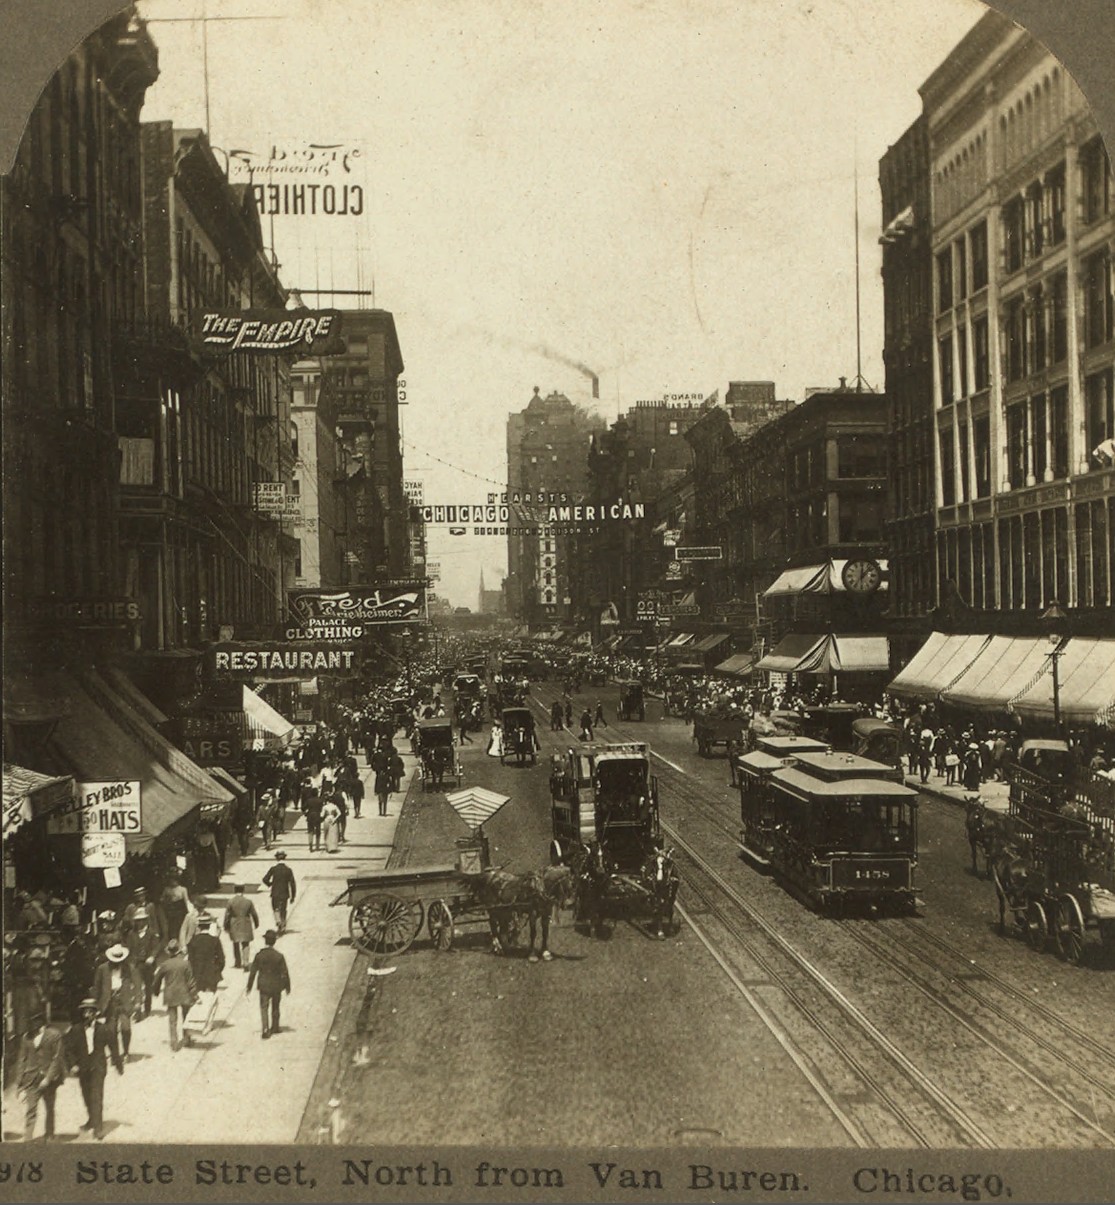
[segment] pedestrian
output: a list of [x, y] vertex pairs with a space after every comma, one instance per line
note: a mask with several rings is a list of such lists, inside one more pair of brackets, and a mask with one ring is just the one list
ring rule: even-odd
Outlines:
[[573, 709], [571, 699], [566, 698], [564, 704], [564, 727], [568, 729], [572, 729], [573, 715]]
[[107, 1072], [107, 1055], [119, 1074], [123, 1076], [124, 1066], [114, 1034], [98, 1015], [96, 1001], [86, 997], [79, 1005], [79, 1023], [71, 1027], [64, 1040], [65, 1057], [68, 1069], [76, 1072], [84, 1104], [87, 1111], [87, 1121], [79, 1127], [84, 1131], [91, 1131], [97, 1140], [104, 1139], [104, 1083]]
[[274, 930], [268, 930], [264, 936], [265, 946], [256, 956], [249, 973], [246, 992], [250, 993], [258, 975], [258, 984], [262, 1039], [266, 1039], [280, 1030], [280, 1008], [281, 996], [284, 991], [289, 995], [291, 991], [290, 977], [285, 957], [274, 947], [278, 936]]
[[[67, 1006], [67, 1018], [75, 1024], [79, 1018], [79, 1002], [91, 994], [98, 959], [95, 943], [87, 933], [78, 932], [71, 940], [63, 953], [61, 961], [61, 978]], [[13, 997], [18, 998], [17, 993], [13, 990]], [[18, 980], [12, 987], [18, 986]]]
[[389, 747], [390, 767], [390, 772], [392, 783], [392, 790], [396, 792], [400, 792], [402, 778], [405, 771], [405, 764], [397, 749], [393, 746]]
[[560, 701], [555, 700], [551, 707], [551, 731], [560, 731], [563, 727], [563, 716], [562, 705]]
[[302, 808], [306, 821], [309, 848], [311, 852], [320, 848], [321, 842], [322, 808], [322, 799], [316, 788], [311, 788], [308, 793], [304, 793]]
[[580, 718], [580, 727], [581, 729], [579, 739], [583, 741], [587, 741], [591, 742], [593, 739], [592, 715], [587, 706], [583, 711]]
[[250, 794], [246, 792], [239, 796], [234, 806], [233, 815], [233, 827], [237, 839], [241, 857], [245, 857], [249, 853], [251, 832], [254, 825], [254, 813]]
[[963, 759], [962, 776], [964, 789], [972, 791], [978, 791], [982, 781], [982, 762], [980, 745], [972, 740], [968, 746]]
[[459, 707], [457, 711], [457, 719], [459, 727], [459, 744], [472, 743], [471, 737], [468, 734], [468, 730], [471, 720], [469, 712], [463, 707]]
[[324, 806], [321, 813], [322, 829], [322, 837], [326, 852], [333, 854], [338, 851], [339, 843], [339, 836], [338, 829], [340, 818], [340, 811], [333, 799], [331, 797]]
[[186, 954], [176, 939], [171, 939], [166, 946], [166, 956], [156, 969], [154, 979], [154, 992], [162, 995], [167, 1014], [171, 1049], [177, 1053], [179, 1046], [179, 1023], [181, 1020], [181, 1035], [183, 1043], [188, 1046], [192, 1044], [192, 1039], [185, 1026], [187, 1015], [197, 1000], [197, 991], [191, 968]]
[[245, 894], [245, 885], [239, 882], [235, 888], [235, 894], [226, 907], [224, 926], [233, 945], [235, 967], [247, 970], [250, 954], [250, 947], [255, 931], [260, 922], [253, 903]]
[[172, 938], [182, 942], [181, 930], [189, 907], [188, 892], [181, 882], [179, 872], [171, 872], [170, 879], [162, 894], [160, 905], [161, 912], [159, 930], [166, 941]]
[[349, 793], [352, 800], [353, 812], [354, 818], [358, 819], [361, 818], [361, 811], [365, 793], [364, 784], [358, 772], [354, 770], [349, 781]]
[[162, 940], [152, 925], [146, 907], [135, 911], [130, 929], [125, 938], [131, 964], [138, 983], [141, 1003], [136, 1019], [143, 1020], [151, 1013], [153, 981], [156, 959], [162, 947]]
[[293, 903], [296, 895], [296, 885], [294, 873], [286, 863], [286, 852], [281, 850], [275, 853], [276, 862], [268, 869], [263, 878], [263, 885], [269, 887], [272, 907], [277, 929], [280, 934], [285, 931], [289, 905]]
[[608, 726], [604, 714], [603, 705], [601, 701], [597, 699], [595, 706], [595, 712], [594, 721], [597, 726]]
[[346, 843], [346, 835], [349, 806], [344, 790], [339, 789], [334, 792], [333, 800], [339, 812], [339, 817], [337, 823], [337, 830], [339, 843]]
[[917, 761], [919, 774], [921, 783], [927, 783], [931, 768], [932, 760], [932, 755], [930, 747], [925, 744], [919, 743], [917, 747]]
[[92, 995], [96, 1002], [98, 1013], [104, 1018], [119, 1046], [122, 1058], [127, 1059], [130, 1049], [133, 1018], [139, 1013], [142, 996], [142, 980], [138, 977], [126, 946], [119, 943], [105, 950], [105, 960], [95, 970]]
[[944, 757], [945, 767], [946, 786], [956, 785], [957, 776], [960, 768], [960, 756], [952, 742], [946, 739], [946, 749]]
[[62, 1034], [56, 1029], [46, 1026], [45, 1014], [37, 1013], [31, 1017], [20, 1047], [17, 1079], [18, 1093], [24, 1104], [24, 1141], [33, 1140], [40, 1100], [44, 1111], [44, 1137], [49, 1140], [55, 1136], [55, 1100], [57, 1091], [66, 1078], [66, 1063]]
[[199, 929], [187, 948], [187, 956], [196, 987], [199, 992], [215, 993], [222, 979], [226, 961], [221, 941], [214, 931], [215, 925], [213, 917], [205, 912], [199, 919]]
[[263, 843], [265, 850], [270, 850], [273, 837], [275, 820], [273, 804], [273, 793], [267, 790], [261, 797], [259, 809], [259, 824]]
[[380, 816], [386, 816], [388, 812], [388, 799], [391, 789], [391, 782], [389, 765], [384, 757], [379, 763], [383, 767], [376, 770], [374, 784], [374, 792], [377, 798]]

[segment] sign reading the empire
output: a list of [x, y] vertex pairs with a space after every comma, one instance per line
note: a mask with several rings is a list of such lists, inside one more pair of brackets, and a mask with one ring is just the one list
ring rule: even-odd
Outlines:
[[290, 608], [307, 630], [338, 623], [358, 621], [365, 625], [424, 622], [426, 618], [425, 589], [421, 582], [399, 582], [380, 586], [352, 587], [338, 590], [320, 589], [300, 589], [289, 592]]
[[273, 353], [295, 350], [302, 354], [320, 355], [345, 350], [340, 338], [341, 314], [336, 310], [248, 310], [244, 311], [206, 311], [202, 313], [198, 330], [204, 350], [218, 354], [246, 351]]

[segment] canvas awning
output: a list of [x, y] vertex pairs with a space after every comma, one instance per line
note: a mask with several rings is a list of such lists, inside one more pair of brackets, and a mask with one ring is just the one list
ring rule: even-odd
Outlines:
[[684, 632], [678, 634], [668, 641], [668, 647], [679, 648], [689, 644], [695, 640], [695, 634]]
[[248, 686], [243, 685], [242, 701], [248, 747], [255, 749], [279, 748], [290, 742], [294, 732], [294, 725]]
[[169, 841], [193, 821], [204, 804], [213, 807], [230, 804], [233, 795], [164, 738], [127, 700], [116, 694], [94, 670], [80, 676], [62, 675], [71, 710], [58, 724], [48, 743], [48, 753], [69, 773], [81, 781], [139, 780], [141, 793], [142, 831], [125, 834], [128, 853], [147, 852], [156, 841]]
[[4, 764], [2, 771], [3, 816], [2, 833], [5, 838], [27, 821], [62, 807], [72, 799], [74, 791], [74, 782], [71, 776], [54, 777], [11, 764]]
[[[1071, 723], [1088, 723], [1099, 722], [1111, 725], [1115, 715], [1115, 639], [1097, 639], [1074, 637], [1068, 641], [1058, 659], [1058, 705], [1062, 719]], [[1039, 679], [1010, 702], [1010, 709], [1022, 716], [1040, 718], [1054, 718], [1052, 659], [1051, 655]]]
[[844, 634], [831, 633], [823, 635], [793, 634], [786, 636], [773, 651], [758, 662], [754, 668], [784, 673], [810, 673], [824, 675], [866, 672], [886, 672], [889, 668], [889, 646], [886, 636], [869, 634]]
[[709, 652], [718, 647], [729, 639], [729, 633], [715, 633], [706, 636], [697, 641], [692, 647], [691, 651], [704, 654]]
[[714, 672], [727, 674], [739, 677], [749, 676], [754, 664], [754, 658], [748, 654], [737, 654], [728, 658], [714, 667]]
[[934, 631], [919, 650], [887, 687], [888, 692], [904, 698], [936, 699], [942, 691], [950, 687], [978, 656], [991, 638], [985, 634], [948, 634]]
[[1006, 711], [1011, 700], [1018, 696], [1032, 684], [1050, 655], [1050, 644], [1046, 638], [993, 636], [971, 664], [941, 696], [944, 701], [953, 705], [985, 711]]
[[[843, 581], [843, 571], [850, 558], [831, 560], [815, 565], [790, 569], [783, 572], [768, 589], [763, 592], [765, 597], [788, 596], [811, 594], [848, 593]], [[884, 575], [878, 591], [887, 591], [888, 585], [885, 575], [889, 565], [887, 559], [881, 559], [877, 562]]]

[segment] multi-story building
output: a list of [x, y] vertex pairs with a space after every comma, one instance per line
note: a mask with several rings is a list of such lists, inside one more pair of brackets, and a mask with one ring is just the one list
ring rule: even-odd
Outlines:
[[928, 129], [932, 200], [935, 452], [938, 597], [945, 615], [961, 614], [987, 628], [1031, 626], [1056, 601], [1078, 627], [1110, 630], [1113, 595], [1115, 512], [1115, 395], [1113, 391], [1115, 216], [1111, 169], [1093, 114], [1075, 83], [1041, 44], [1006, 19], [989, 11], [920, 89]]
[[928, 634], [936, 598], [933, 363], [932, 270], [928, 129], [924, 114], [918, 117], [881, 159], [879, 172], [883, 227], [882, 275], [884, 287], [884, 339], [885, 393], [888, 400], [888, 505], [886, 527], [889, 561], [889, 632], [896, 661], [905, 663]]
[[567, 504], [585, 500], [589, 492], [588, 457], [590, 437], [604, 428], [603, 419], [574, 405], [566, 396], [555, 392], [543, 398], [537, 386], [525, 410], [509, 415], [507, 428], [508, 488], [510, 512], [508, 598], [513, 616], [530, 625], [554, 625], [574, 618], [570, 581], [574, 537], [548, 523], [549, 500], [563, 498]]
[[298, 550], [295, 569], [296, 587], [338, 586], [346, 583], [344, 554], [347, 536], [346, 493], [337, 483], [342, 471], [343, 451], [337, 433], [336, 417], [331, 399], [321, 388], [322, 359], [298, 361], [293, 368], [291, 432], [295, 463], [291, 489], [302, 512], [298, 520]]

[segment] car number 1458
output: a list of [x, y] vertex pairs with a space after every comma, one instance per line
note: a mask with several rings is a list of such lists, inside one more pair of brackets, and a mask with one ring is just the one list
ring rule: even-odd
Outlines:
[[858, 880], [878, 881], [887, 880], [891, 877], [891, 871], [882, 869], [856, 869], [853, 876]]

